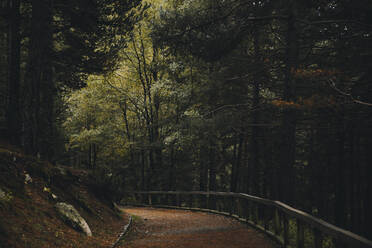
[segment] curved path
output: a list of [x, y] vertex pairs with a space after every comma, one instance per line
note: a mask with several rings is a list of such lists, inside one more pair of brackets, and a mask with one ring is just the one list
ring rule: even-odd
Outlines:
[[125, 240], [119, 247], [134, 248], [161, 248], [165, 247], [184, 248], [207, 248], [211, 247], [216, 248], [272, 248], [276, 246], [260, 233], [252, 229], [247, 228], [247, 226], [233, 219], [218, 215], [200, 212], [196, 212], [180, 210], [176, 210], [149, 208], [128, 208], [123, 208], [123, 211], [134, 216], [135, 223]]

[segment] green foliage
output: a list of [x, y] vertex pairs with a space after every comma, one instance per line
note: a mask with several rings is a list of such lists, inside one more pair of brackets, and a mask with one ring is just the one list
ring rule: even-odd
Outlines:
[[71, 73], [78, 73], [79, 76], [82, 73], [101, 73], [112, 69], [114, 65], [118, 62], [118, 53], [126, 45], [126, 35], [132, 30], [133, 26], [140, 17], [141, 9], [140, 0], [128, 0], [124, 1], [112, 0], [107, 0], [103, 1], [76, 1], [68, 3], [64, 1], [55, 4], [56, 7], [55, 12], [56, 28], [59, 32], [56, 33], [57, 41], [57, 56], [60, 61], [62, 66], [67, 66]]
[[[135, 24], [132, 34], [126, 36], [127, 46], [120, 51], [120, 62], [117, 68], [104, 76], [89, 76], [85, 88], [66, 94], [67, 114], [64, 126], [69, 142], [68, 153], [77, 154], [81, 161], [97, 156], [95, 176], [103, 188], [111, 192], [129, 189], [170, 190], [205, 190], [238, 191], [284, 201], [313, 213], [343, 226], [355, 228], [370, 223], [362, 220], [364, 215], [370, 219], [369, 206], [370, 182], [370, 172], [368, 165], [371, 158], [368, 150], [372, 143], [367, 138], [371, 134], [370, 85], [371, 54], [369, 50], [370, 20], [362, 6], [370, 10], [370, 3], [351, 4], [344, 2], [333, 3], [314, 1], [243, 1], [239, 0], [217, 1], [208, 0], [194, 1], [169, 1], [152, 1], [150, 6], [144, 13], [144, 18]], [[359, 214], [354, 207], [363, 206]], [[338, 19], [344, 15], [346, 19]]]
[[1, 188], [0, 191], [0, 203], [9, 203], [13, 198], [12, 192], [11, 191], [7, 192], [4, 192]]

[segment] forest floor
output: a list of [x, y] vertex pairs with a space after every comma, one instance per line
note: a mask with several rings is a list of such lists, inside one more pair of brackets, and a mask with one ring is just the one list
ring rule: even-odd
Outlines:
[[262, 234], [233, 219], [219, 215], [200, 212], [150, 208], [146, 208], [124, 207], [123, 211], [133, 216], [134, 223], [128, 234], [119, 247], [126, 248], [166, 248], [191, 248], [244, 248], [274, 248], [276, 245]]
[[[96, 184], [95, 180], [87, 171], [59, 165], [55, 166], [45, 161], [41, 161], [36, 158], [26, 156], [16, 149], [0, 144], [0, 188], [1, 192], [0, 203], [0, 248], [63, 248], [67, 247], [76, 248], [110, 248], [117, 239], [119, 234], [128, 222], [128, 218], [125, 214], [115, 210], [110, 201], [101, 198], [91, 186]], [[89, 237], [66, 224], [58, 215], [54, 205], [58, 202], [65, 202], [73, 205], [87, 222], [94, 236]], [[28, 174], [33, 181], [24, 182]], [[52, 193], [59, 198], [53, 200]]]
[[[88, 171], [60, 165], [56, 166], [33, 157], [27, 156], [18, 150], [0, 143], [0, 248], [38, 248], [59, 247], [84, 248], [88, 247], [103, 248], [111, 248], [128, 221], [128, 214], [133, 216], [133, 225], [119, 247], [126, 248], [161, 248], [166, 247], [189, 248], [193, 247], [214, 248], [225, 247], [238, 248], [242, 247], [253, 248], [272, 248], [276, 246], [262, 234], [253, 230], [233, 219], [214, 214], [177, 210], [171, 210], [148, 208], [125, 208], [121, 211], [117, 211], [107, 199], [102, 198], [102, 194], [96, 194], [99, 192], [95, 178]], [[73, 205], [90, 226], [93, 236], [89, 237], [75, 230], [65, 223], [58, 215], [54, 205], [58, 202], [65, 202]], [[57, 195], [57, 200], [52, 196]], [[30, 177], [29, 182], [26, 177]]]

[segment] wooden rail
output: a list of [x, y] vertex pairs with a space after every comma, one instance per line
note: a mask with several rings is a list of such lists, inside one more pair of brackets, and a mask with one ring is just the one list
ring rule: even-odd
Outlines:
[[291, 207], [279, 201], [274, 201], [242, 193], [186, 191], [136, 191], [134, 192], [126, 192], [126, 196], [122, 199], [123, 204], [141, 205], [157, 207], [176, 208], [216, 213], [230, 216], [251, 225], [264, 232], [284, 247], [294, 247], [303, 248], [307, 247], [322, 248], [372, 248], [372, 241], [346, 230], [342, 229], [297, 209]]

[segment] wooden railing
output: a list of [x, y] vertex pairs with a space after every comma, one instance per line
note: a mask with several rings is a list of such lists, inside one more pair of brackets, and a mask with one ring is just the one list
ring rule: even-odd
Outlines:
[[372, 241], [346, 230], [342, 229], [297, 209], [291, 207], [279, 201], [274, 201], [241, 193], [215, 192], [206, 192], [194, 191], [190, 192], [172, 191], [138, 191], [134, 192], [127, 192], [121, 203], [123, 204], [173, 208], [210, 212], [230, 216], [253, 226], [267, 234], [277, 242], [284, 247], [294, 247], [303, 248], [307, 247], [322, 248], [330, 247], [343, 248], [363, 248], [372, 247]]

